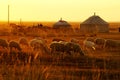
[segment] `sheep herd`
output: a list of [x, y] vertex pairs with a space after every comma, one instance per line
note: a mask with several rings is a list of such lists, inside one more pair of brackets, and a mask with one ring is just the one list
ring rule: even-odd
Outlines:
[[[41, 39], [32, 39], [29, 43], [26, 38], [22, 37], [19, 41], [15, 41], [11, 40], [12, 41], [7, 41], [4, 39], [0, 39], [0, 63], [4, 63], [2, 62], [9, 64], [14, 64], [16, 62], [17, 64], [19, 60], [19, 62], [27, 63], [33, 61], [34, 57], [35, 59], [36, 53], [40, 52], [40, 50], [43, 51], [47, 51], [43, 53], [47, 53], [49, 52], [46, 46], [45, 45], [43, 40]], [[25, 48], [26, 50], [26, 51], [24, 50]]]
[[84, 48], [92, 48], [94, 50], [99, 50], [112, 51], [120, 51], [120, 40], [107, 39], [101, 38], [96, 38], [90, 37], [85, 40], [84, 41]]
[[55, 54], [59, 55], [61, 54], [65, 54], [73, 56], [72, 55], [72, 54], [77, 53], [83, 56], [84, 54], [79, 44], [71, 41], [71, 42], [64, 41], [60, 40], [57, 40], [53, 39], [51, 43], [49, 45], [45, 44], [48, 42], [42, 38], [38, 37], [35, 38], [30, 40], [29, 42], [25, 37], [23, 37], [18, 40], [20, 41], [16, 41], [14, 40], [8, 41], [4, 39], [0, 39], [0, 60], [1, 64], [3, 62], [12, 64], [17, 61], [22, 61], [23, 63], [27, 63], [32, 61], [38, 57], [40, 56], [47, 55], [51, 55], [53, 56]]
[[23, 37], [18, 40], [20, 41], [13, 41], [15, 40], [7, 41], [4, 39], [0, 39], [0, 63], [2, 63], [3, 62], [12, 64], [16, 62], [16, 60], [18, 64], [18, 62], [29, 63], [31, 62], [35, 59], [40, 56], [47, 55], [53, 55], [53, 56], [57, 54], [58, 55], [62, 54], [66, 54], [71, 56], [75, 54], [76, 53], [80, 55], [80, 56], [84, 56], [85, 54], [84, 50], [91, 49], [94, 51], [95, 50], [100, 49], [98, 50], [102, 49], [101, 50], [103, 49], [108, 50], [112, 49], [112, 50], [116, 49], [114, 50], [120, 50], [120, 42], [119, 40], [115, 40], [99, 38], [95, 38], [91, 37], [87, 38], [84, 40], [83, 41], [83, 45], [81, 45], [79, 44], [79, 40], [75, 39], [71, 39], [70, 41], [66, 41], [61, 39], [53, 39], [51, 43], [49, 45], [45, 44], [48, 42], [44, 39], [39, 37], [32, 39], [29, 41], [24, 37]]

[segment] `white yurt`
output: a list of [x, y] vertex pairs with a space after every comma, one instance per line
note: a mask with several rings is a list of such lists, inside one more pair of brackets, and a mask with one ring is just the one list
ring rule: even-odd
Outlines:
[[101, 18], [99, 16], [95, 15], [95, 12], [94, 15], [90, 17], [86, 20], [80, 24], [80, 31], [83, 33], [104, 33], [109, 32], [109, 24]]

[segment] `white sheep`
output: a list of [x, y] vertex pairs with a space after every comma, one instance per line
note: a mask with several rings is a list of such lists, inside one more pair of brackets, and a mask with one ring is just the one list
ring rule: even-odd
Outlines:
[[39, 49], [41, 47], [41, 43], [42, 45], [43, 43], [41, 40], [33, 39], [30, 41], [30, 45], [35, 51], [35, 49]]
[[85, 49], [92, 48], [90, 49], [96, 50], [95, 45], [95, 43], [91, 41], [84, 40], [83, 42], [84, 48]]
[[33, 51], [41, 51], [43, 53], [49, 53], [49, 50], [46, 44], [45, 45], [45, 41], [41, 39], [33, 39], [30, 41], [30, 45], [33, 49]]

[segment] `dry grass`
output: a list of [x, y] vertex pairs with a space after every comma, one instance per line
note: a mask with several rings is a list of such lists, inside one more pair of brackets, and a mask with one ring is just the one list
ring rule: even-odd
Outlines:
[[[16, 64], [12, 65], [4, 64], [0, 64], [0, 80], [119, 80], [120, 78], [120, 52], [115, 51], [113, 52], [105, 51], [101, 50], [93, 51], [89, 50], [87, 51], [83, 51], [86, 53], [85, 56], [75, 56], [65, 55], [61, 57], [59, 55], [57, 56], [44, 55], [42, 56], [37, 60], [31, 64], [29, 63], [25, 65], [23, 64], [18, 65]], [[43, 37], [46, 41], [47, 39], [47, 45], [49, 46], [53, 38], [60, 38], [67, 41], [70, 41], [71, 38], [75, 38], [79, 40], [80, 42], [81, 48], [83, 45], [82, 43], [86, 36], [80, 36], [82, 35], [74, 32], [68, 32], [71, 34], [61, 32], [59, 33], [53, 30], [49, 30], [43, 33], [41, 33], [41, 31], [36, 34], [34, 34], [31, 32], [32, 35], [27, 36], [25, 35], [15, 35], [11, 34], [8, 30], [5, 36], [3, 33], [7, 31], [1, 28], [0, 34], [0, 38], [3, 38], [9, 41], [10, 40], [14, 40], [18, 41], [20, 37], [26, 37], [28, 40], [29, 41], [33, 38], [37, 36]], [[97, 37], [99, 37], [107, 39], [115, 39], [120, 40], [120, 34], [118, 31], [119, 23], [111, 23], [110, 25], [111, 29], [110, 33], [107, 33], [97, 34]], [[78, 28], [78, 23], [73, 23], [71, 24], [75, 26], [75, 28]], [[29, 48], [25, 48], [24, 51], [29, 52], [31, 52], [32, 51], [27, 49]], [[51, 23], [49, 23], [48, 26], [51, 26]], [[32, 24], [28, 23], [26, 24], [30, 24], [30, 25]]]

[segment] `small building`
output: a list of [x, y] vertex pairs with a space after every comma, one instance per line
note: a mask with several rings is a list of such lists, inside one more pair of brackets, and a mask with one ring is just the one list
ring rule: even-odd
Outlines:
[[109, 24], [101, 18], [99, 16], [95, 15], [95, 12], [94, 15], [90, 17], [86, 20], [80, 24], [80, 31], [83, 33], [104, 33], [109, 32]]
[[73, 30], [71, 25], [66, 21], [62, 20], [62, 17], [59, 21], [53, 24], [53, 27], [52, 27], [59, 37], [60, 36], [67, 36], [71, 34], [72, 34]]
[[71, 28], [71, 25], [66, 21], [62, 20], [62, 18], [52, 26], [54, 27], [52, 28], [56, 29], [65, 28], [66, 29], [67, 28]]

